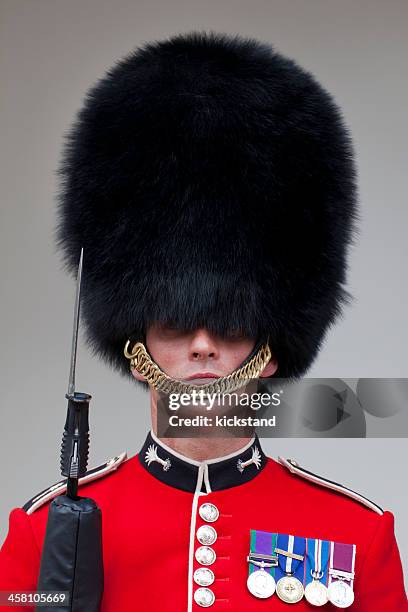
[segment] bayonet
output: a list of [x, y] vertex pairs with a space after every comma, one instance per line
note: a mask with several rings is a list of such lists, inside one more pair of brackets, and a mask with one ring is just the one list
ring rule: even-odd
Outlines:
[[82, 246], [77, 275], [76, 292], [76, 296], [74, 310], [73, 332], [72, 337], [70, 371], [68, 389], [67, 396], [74, 396], [75, 392], [75, 376], [76, 362], [78, 338], [80, 308], [81, 285], [83, 261], [83, 248]]

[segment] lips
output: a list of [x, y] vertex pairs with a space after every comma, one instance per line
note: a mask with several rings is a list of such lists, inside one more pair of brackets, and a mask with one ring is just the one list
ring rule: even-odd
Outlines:
[[220, 378], [220, 375], [210, 372], [197, 372], [199, 373], [195, 373], [184, 379], [186, 381], [197, 381], [207, 379], [215, 379]]

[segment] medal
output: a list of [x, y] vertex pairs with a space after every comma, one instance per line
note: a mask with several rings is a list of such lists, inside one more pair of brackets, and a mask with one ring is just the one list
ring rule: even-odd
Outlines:
[[271, 597], [275, 593], [276, 584], [274, 578], [268, 573], [264, 569], [260, 569], [255, 571], [250, 574], [247, 580], [247, 586], [252, 595], [262, 599]]
[[308, 602], [312, 605], [317, 606], [321, 606], [325, 605], [328, 601], [328, 591], [324, 584], [317, 579], [313, 579], [313, 581], [308, 584], [305, 589], [305, 597]]
[[[311, 574], [312, 581], [307, 584], [305, 590], [305, 598], [311, 605], [318, 606], [324, 606], [328, 601], [328, 592], [325, 583], [327, 577], [327, 568], [329, 556], [329, 543], [318, 539], [308, 539], [308, 550], [306, 566], [307, 570], [307, 575]], [[324, 582], [320, 582], [322, 578]]]
[[279, 598], [286, 603], [296, 603], [300, 601], [304, 595], [304, 591], [302, 583], [298, 579], [293, 576], [288, 575], [281, 578], [278, 582], [276, 586], [276, 591]]
[[250, 551], [247, 560], [249, 564], [249, 573], [247, 581], [247, 587], [251, 594], [258, 598], [265, 599], [270, 597], [275, 593], [276, 585], [274, 577], [274, 572], [277, 565], [277, 558], [273, 552], [276, 545], [277, 534], [255, 530], [251, 530], [250, 535]]
[[328, 589], [328, 599], [333, 605], [339, 608], [346, 608], [352, 605], [354, 601], [354, 595], [353, 588], [356, 548], [355, 545], [330, 542], [330, 568], [329, 568], [330, 582]]
[[276, 592], [279, 598], [286, 603], [297, 603], [303, 598], [304, 590], [302, 582], [295, 574], [297, 573], [299, 577], [303, 576], [302, 562], [304, 561], [304, 556], [306, 544], [305, 538], [279, 534], [277, 540], [277, 546], [274, 551], [278, 554], [279, 574], [284, 574], [278, 581], [276, 587]]
[[353, 590], [348, 583], [342, 580], [338, 580], [331, 583], [328, 588], [328, 597], [330, 602], [335, 606], [341, 608], [346, 608], [352, 605], [354, 601], [354, 594]]

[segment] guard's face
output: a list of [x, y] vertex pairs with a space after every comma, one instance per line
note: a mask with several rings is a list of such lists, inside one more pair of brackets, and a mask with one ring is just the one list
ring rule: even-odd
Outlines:
[[[255, 346], [255, 340], [239, 334], [232, 334], [226, 338], [211, 333], [204, 328], [197, 329], [193, 331], [186, 331], [159, 324], [155, 324], [149, 327], [146, 336], [147, 349], [154, 360], [167, 375], [178, 380], [187, 380], [194, 384], [206, 384], [219, 377], [226, 376], [240, 366], [249, 355]], [[273, 356], [261, 376], [265, 377], [272, 376], [278, 366]], [[137, 371], [133, 370], [133, 375], [139, 380], [144, 380]]]

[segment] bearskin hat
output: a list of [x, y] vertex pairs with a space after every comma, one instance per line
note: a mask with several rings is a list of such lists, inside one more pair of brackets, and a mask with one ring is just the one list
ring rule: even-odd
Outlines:
[[304, 374], [316, 355], [327, 330], [350, 297], [345, 287], [348, 247], [353, 238], [356, 217], [355, 176], [351, 141], [337, 104], [310, 73], [266, 44], [251, 38], [210, 32], [192, 32], [145, 44], [120, 61], [90, 89], [67, 139], [62, 159], [56, 238], [66, 268], [75, 274], [83, 245], [82, 316], [90, 349], [129, 376], [129, 364], [122, 352], [127, 339], [142, 340], [148, 325], [156, 320], [188, 330], [203, 326], [221, 336], [238, 329], [255, 338], [267, 338], [280, 366], [274, 376], [296, 378]]

